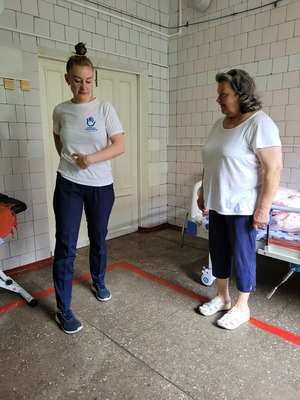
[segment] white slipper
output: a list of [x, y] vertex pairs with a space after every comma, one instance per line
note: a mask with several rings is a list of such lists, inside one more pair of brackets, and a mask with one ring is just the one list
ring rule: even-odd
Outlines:
[[203, 304], [199, 308], [200, 313], [206, 316], [210, 316], [220, 311], [225, 311], [230, 309], [231, 307], [231, 302], [224, 304], [220, 298], [221, 297], [216, 296], [215, 298], [208, 302]]
[[250, 314], [246, 314], [242, 312], [236, 307], [235, 306], [222, 317], [217, 321], [218, 326], [228, 330], [232, 330], [237, 328], [243, 324], [244, 323], [250, 320]]

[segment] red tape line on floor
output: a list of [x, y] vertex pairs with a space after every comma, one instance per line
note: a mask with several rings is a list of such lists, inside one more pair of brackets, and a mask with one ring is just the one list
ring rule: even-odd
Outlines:
[[[180, 293], [184, 295], [197, 300], [202, 303], [207, 301], [208, 299], [205, 297], [200, 296], [178, 285], [173, 284], [163, 279], [142, 270], [132, 265], [123, 262], [119, 262], [111, 265], [107, 267], [107, 272], [117, 267], [121, 267], [126, 269], [143, 277]], [[295, 344], [300, 346], [300, 337], [290, 332], [274, 326], [268, 324], [251, 317], [249, 323], [264, 331], [279, 337], [287, 341]], [[0, 307], [0, 314], [4, 313], [24, 305], [26, 301], [22, 299], [16, 301]], [[50, 288], [34, 295], [34, 299], [40, 299], [54, 293], [54, 288]], [[73, 286], [83, 281], [90, 279], [91, 275], [87, 274], [83, 276], [73, 280]]]

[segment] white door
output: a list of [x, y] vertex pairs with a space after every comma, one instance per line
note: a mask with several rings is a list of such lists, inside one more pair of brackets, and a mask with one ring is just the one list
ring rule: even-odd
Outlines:
[[[116, 198], [110, 219], [108, 230], [108, 239], [133, 232], [138, 229], [138, 214], [137, 151], [137, 126], [138, 116], [137, 75], [128, 73], [98, 69], [95, 71], [96, 79], [94, 87], [94, 96], [110, 101], [115, 107], [125, 131], [125, 153], [112, 161], [114, 180], [114, 185]], [[52, 204], [56, 178], [56, 172], [59, 160], [54, 143], [52, 129], [52, 111], [56, 105], [71, 98], [72, 94], [64, 78], [66, 62], [63, 62], [40, 58], [39, 63], [39, 69], [41, 93], [41, 100], [44, 142], [45, 169], [49, 223], [50, 245], [53, 254], [55, 243], [55, 221]], [[89, 245], [85, 216], [83, 215], [77, 248]]]

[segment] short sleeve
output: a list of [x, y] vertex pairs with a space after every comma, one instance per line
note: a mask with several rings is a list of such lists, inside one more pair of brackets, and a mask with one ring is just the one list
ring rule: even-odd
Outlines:
[[260, 148], [272, 147], [277, 146], [281, 146], [281, 142], [279, 134], [279, 130], [277, 126], [270, 117], [266, 115], [265, 117], [257, 121], [252, 132], [251, 145], [254, 151]]
[[108, 137], [110, 137], [116, 134], [120, 133], [124, 133], [124, 130], [118, 116], [116, 111], [112, 104], [108, 102], [106, 102], [104, 107], [105, 121], [106, 129]]
[[61, 124], [60, 123], [58, 111], [56, 106], [53, 111], [52, 115], [53, 125], [53, 131], [56, 135], [60, 135], [61, 128]]

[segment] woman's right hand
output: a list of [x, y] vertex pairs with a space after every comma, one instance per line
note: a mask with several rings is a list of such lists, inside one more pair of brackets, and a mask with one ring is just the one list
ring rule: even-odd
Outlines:
[[87, 169], [89, 167], [89, 163], [87, 162], [86, 155], [81, 153], [72, 153], [74, 154], [70, 154], [76, 159], [76, 164], [82, 169]]
[[203, 189], [201, 185], [201, 188], [200, 188], [198, 197], [197, 202], [198, 208], [203, 212], [205, 211], [204, 198], [203, 193]]

